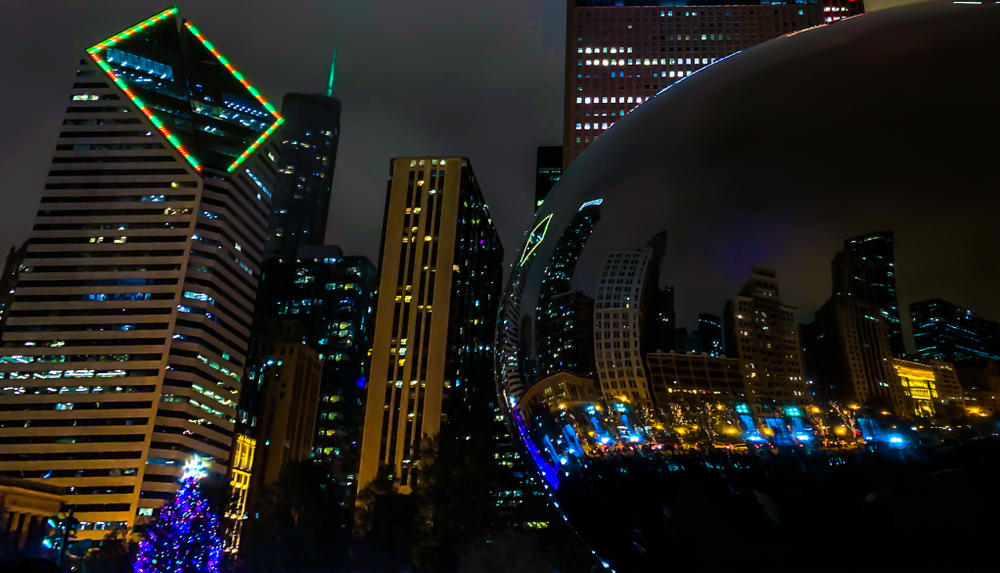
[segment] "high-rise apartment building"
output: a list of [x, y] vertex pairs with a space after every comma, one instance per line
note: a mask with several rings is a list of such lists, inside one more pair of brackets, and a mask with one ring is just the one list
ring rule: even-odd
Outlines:
[[563, 142], [564, 170], [598, 137], [629, 111], [681, 79], [720, 59], [779, 36], [865, 11], [861, 0], [568, 0], [566, 44]]
[[822, 395], [838, 400], [842, 404], [856, 404], [862, 406], [874, 406], [879, 410], [887, 408], [902, 416], [913, 416], [913, 408], [909, 407], [893, 363], [893, 354], [886, 324], [879, 305], [859, 297], [840, 295], [829, 299], [816, 314], [816, 351], [822, 377]]
[[89, 49], [79, 62], [31, 237], [0, 353], [3, 405], [0, 411], [0, 475], [36, 479], [65, 488], [84, 538], [102, 538], [104, 528], [132, 526], [137, 515], [149, 515], [174, 493], [185, 460], [193, 454], [209, 459], [212, 472], [226, 473], [269, 214], [278, 147], [272, 137], [282, 122], [280, 115], [200, 31], [171, 8]]
[[539, 146], [536, 152], [536, 173], [534, 203], [534, 212], [537, 213], [548, 194], [562, 176], [562, 146]]
[[3, 270], [3, 274], [0, 278], [0, 337], [1, 339], [6, 325], [9, 307], [13, 301], [16, 287], [19, 280], [28, 245], [26, 241], [21, 247], [16, 249], [12, 247], [6, 258]]
[[755, 405], [791, 405], [803, 407], [812, 403], [805, 383], [797, 328], [795, 308], [782, 304], [778, 288], [779, 284], [775, 270], [759, 265], [753, 268], [751, 275], [738, 295], [726, 302], [724, 315], [726, 322], [726, 352], [729, 357], [742, 359], [748, 363], [747, 396]]
[[925, 358], [941, 360], [952, 363], [976, 360], [1000, 360], [1000, 323], [992, 321], [949, 302], [939, 299], [924, 300], [910, 305], [913, 324], [913, 333], [918, 355]]
[[618, 120], [637, 106], [678, 81], [723, 58], [779, 36], [863, 12], [864, 3], [857, 0], [568, 0], [566, 22], [566, 84], [563, 114], [563, 171], [586, 149]]
[[702, 352], [714, 357], [722, 356], [724, 347], [723, 324], [722, 318], [708, 313], [701, 313], [698, 317], [698, 333], [701, 344]]
[[877, 305], [886, 324], [893, 355], [898, 357], [906, 355], [902, 333], [895, 284], [894, 251], [894, 236], [892, 231], [881, 231], [847, 239], [844, 243], [844, 248], [832, 260], [833, 297], [846, 296], [863, 299]]
[[324, 244], [340, 131], [341, 101], [328, 95], [292, 93], [283, 98], [282, 113], [286, 121], [282, 134], [277, 176], [274, 185], [272, 212], [265, 257], [282, 256], [294, 259], [300, 246], [316, 246]]
[[[444, 423], [453, 426], [455, 435], [483, 437], [491, 441], [496, 412], [496, 389], [494, 381], [494, 338], [501, 293], [503, 251], [487, 205], [468, 160], [460, 157], [411, 157], [392, 159], [383, 227], [377, 306], [358, 484], [362, 488], [374, 479], [382, 466], [388, 467], [393, 483], [403, 492], [409, 492], [416, 477], [415, 463], [419, 458], [421, 441], [438, 435]], [[485, 427], [489, 436], [480, 433]]]

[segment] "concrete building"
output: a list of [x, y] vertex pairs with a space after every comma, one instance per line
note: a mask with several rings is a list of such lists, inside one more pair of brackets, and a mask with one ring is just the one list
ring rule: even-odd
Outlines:
[[755, 408], [763, 405], [783, 407], [790, 405], [803, 408], [812, 404], [805, 381], [795, 308], [781, 303], [775, 270], [759, 265], [753, 268], [751, 275], [738, 295], [726, 302], [724, 315], [726, 323], [726, 355], [748, 362], [747, 397]]
[[654, 402], [662, 408], [684, 396], [693, 394], [709, 400], [747, 403], [747, 386], [745, 382], [751, 372], [749, 362], [737, 358], [715, 357], [708, 354], [686, 354], [658, 352], [647, 354], [646, 359], [649, 369], [650, 386]]
[[691, 0], [684, 2], [668, 2], [644, 0], [567, 0], [563, 146], [565, 170], [591, 144], [625, 114], [678, 81], [716, 61], [776, 37], [863, 12], [862, 0]]
[[6, 512], [3, 521], [7, 530], [2, 532], [8, 534], [17, 548], [25, 548], [33, 532], [43, 525], [48, 518], [55, 516], [60, 512], [67, 499], [63, 488], [34, 480], [4, 477], [0, 477], [0, 507]]
[[596, 383], [591, 379], [578, 376], [570, 372], [562, 371], [540, 380], [527, 391], [517, 405], [523, 418], [527, 418], [532, 408], [543, 406], [554, 412], [559, 409], [586, 403], [599, 404], [604, 399]]
[[405, 157], [391, 160], [380, 261], [379, 297], [376, 314], [358, 487], [362, 488], [374, 479], [381, 466], [388, 466], [394, 485], [407, 494], [416, 478], [415, 463], [419, 458], [421, 441], [437, 435], [445, 423], [453, 426], [455, 435], [485, 437], [484, 446], [492, 447], [496, 404], [493, 345], [502, 289], [503, 251], [487, 205], [468, 160], [460, 157]]
[[81, 524], [80, 538], [101, 538], [108, 527], [131, 527], [137, 515], [147, 516], [174, 496], [184, 461], [194, 454], [211, 460], [211, 472], [226, 473], [268, 220], [277, 146], [272, 137], [282, 122], [280, 115], [192, 23], [181, 19], [175, 6], [90, 48], [79, 62], [31, 237], [0, 353], [3, 405], [0, 409], [0, 476], [36, 479], [63, 488]]

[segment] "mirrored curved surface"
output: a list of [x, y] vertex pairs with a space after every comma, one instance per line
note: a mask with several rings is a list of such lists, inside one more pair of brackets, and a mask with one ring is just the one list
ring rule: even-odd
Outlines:
[[[988, 478], [999, 467], [990, 418], [973, 419], [944, 366], [894, 357], [886, 304], [868, 293], [848, 299], [856, 268], [838, 273], [838, 251], [863, 257], [867, 247], [843, 242], [851, 236], [884, 242], [895, 234], [900, 287], [924, 298], [927, 288], [983, 305], [983, 286], [999, 279], [996, 135], [1000, 120], [992, 89], [1000, 63], [1000, 5], [934, 2], [865, 15], [785, 37], [727, 58], [679, 82], [621, 119], [571, 166], [537, 213], [510, 274], [498, 325], [497, 388], [528, 465], [570, 523], [611, 570], [874, 569], [942, 566], [956, 557], [947, 544], [982, 538], [976, 512], [1000, 506]], [[883, 291], [896, 272], [891, 265], [858, 280]], [[849, 362], [856, 346], [861, 358], [882, 363]], [[921, 547], [921, 531], [936, 540]]]

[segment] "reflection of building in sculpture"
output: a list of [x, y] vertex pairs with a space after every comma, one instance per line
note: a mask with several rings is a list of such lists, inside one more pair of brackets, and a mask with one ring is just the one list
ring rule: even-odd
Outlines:
[[443, 424], [451, 425], [455, 435], [489, 439], [482, 447], [493, 447], [496, 401], [494, 340], [500, 307], [503, 251], [480, 187], [467, 158], [405, 157], [392, 159], [386, 200], [380, 263], [380, 279], [358, 484], [361, 489], [373, 480], [380, 467], [387, 466], [398, 491], [408, 494], [415, 478], [420, 442], [439, 434]]
[[664, 407], [676, 400], [675, 394], [690, 394], [701, 395], [710, 400], [746, 402], [746, 388], [744, 377], [750, 373], [749, 362], [737, 358], [713, 357], [707, 354], [680, 354], [672, 353], [649, 353], [646, 358], [649, 369], [650, 385], [653, 399], [658, 407]]
[[889, 409], [901, 416], [913, 415], [913, 408], [908, 407], [892, 362], [893, 354], [885, 320], [878, 305], [860, 298], [835, 295], [816, 313], [817, 355], [823, 378], [824, 394], [841, 402], [872, 406], [878, 410]]
[[646, 248], [631, 252], [613, 252], [609, 254], [598, 287], [593, 335], [598, 376], [603, 394], [608, 401], [623, 397], [635, 403], [650, 401], [650, 394], [641, 353], [641, 335], [644, 325], [642, 311], [645, 280], [653, 249]]
[[933, 299], [911, 304], [910, 308], [913, 324], [913, 332], [918, 356], [956, 363], [965, 361], [986, 359], [1000, 360], [1000, 323], [986, 319], [966, 309], [940, 299]]
[[895, 279], [893, 237], [893, 231], [881, 231], [847, 239], [844, 243], [844, 249], [837, 254], [832, 262], [833, 296], [849, 296], [853, 299], [861, 299], [875, 304], [886, 324], [892, 355], [902, 357], [905, 353], [899, 315], [897, 297], [895, 289]]
[[691, 332], [686, 328], [682, 327], [675, 330], [676, 352], [682, 354], [703, 354], [702, 339], [699, 331]]
[[699, 324], [698, 333], [701, 344], [702, 351], [714, 357], [722, 356], [724, 347], [723, 324], [722, 318], [708, 313], [700, 313], [698, 319]]
[[562, 146], [542, 146], [537, 148], [536, 161], [535, 201], [534, 210], [536, 214], [551, 190], [562, 176], [563, 151]]
[[535, 319], [536, 364], [537, 376], [546, 376], [560, 370], [570, 370], [583, 374], [580, 369], [587, 366], [580, 354], [583, 349], [578, 349], [574, 343], [574, 333], [569, 327], [574, 325], [575, 307], [567, 303], [566, 296], [559, 300], [554, 300], [558, 295], [571, 292], [572, 279], [575, 267], [588, 239], [599, 221], [601, 200], [597, 199], [583, 204], [565, 228], [556, 245], [545, 269], [539, 293]]
[[753, 268], [751, 276], [737, 296], [725, 303], [725, 315], [727, 323], [725, 348], [727, 356], [745, 360], [751, 372], [747, 381], [747, 397], [755, 407], [759, 404], [792, 404], [802, 407], [812, 404], [803, 376], [801, 350], [799, 346], [795, 314], [796, 308], [781, 304], [775, 270], [759, 265]]
[[25, 548], [33, 536], [38, 533], [40, 528], [44, 528], [47, 519], [56, 515], [61, 511], [66, 498], [61, 487], [32, 480], [9, 477], [0, 477], [0, 506], [5, 512], [6, 531], [0, 531], [0, 535], [7, 534], [15, 548]]
[[230, 460], [229, 477], [229, 488], [230, 500], [225, 515], [225, 551], [232, 554], [238, 553], [243, 522], [247, 517], [247, 495], [249, 489], [256, 443], [254, 439], [247, 436], [237, 434], [235, 438]]
[[968, 362], [956, 367], [956, 372], [966, 399], [966, 407], [970, 410], [977, 407], [981, 415], [991, 415], [1000, 410], [997, 399], [1000, 394], [1000, 362], [993, 360]]
[[946, 362], [931, 360], [921, 362], [893, 358], [892, 363], [898, 377], [908, 410], [904, 415], [923, 417], [942, 413], [942, 407], [953, 404], [961, 408], [967, 405], [954, 366]]
[[582, 403], [600, 403], [602, 396], [593, 380], [577, 376], [571, 372], [561, 371], [540, 380], [523, 395], [517, 406], [523, 417], [527, 417], [532, 408], [538, 406], [544, 406], [554, 413], [562, 407], [576, 406]]

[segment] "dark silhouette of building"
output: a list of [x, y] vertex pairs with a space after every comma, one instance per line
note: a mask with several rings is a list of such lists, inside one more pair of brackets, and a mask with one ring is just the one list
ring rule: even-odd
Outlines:
[[708, 313], [701, 313], [698, 317], [698, 321], [699, 325], [697, 333], [700, 339], [701, 351], [715, 357], [723, 356], [724, 346], [724, 340], [722, 324], [722, 318]]
[[1000, 360], [1000, 324], [978, 315], [973, 312], [941, 299], [931, 299], [911, 304], [910, 309], [917, 352], [920, 357], [937, 359], [955, 364], [971, 360], [983, 359]]
[[687, 328], [681, 327], [676, 330], [676, 352], [680, 354], [700, 354], [704, 352], [700, 333], [696, 331], [690, 332]]
[[537, 213], [549, 193], [561, 177], [562, 173], [562, 157], [563, 153], [562, 146], [539, 146], [536, 152], [536, 171], [534, 212]]
[[686, 2], [652, 2], [648, 0], [569, 0], [567, 8], [564, 108], [563, 166], [564, 170], [599, 136], [632, 109], [674, 83], [706, 66], [732, 54], [779, 36], [863, 12], [862, 0], [690, 0]]
[[[587, 241], [600, 219], [600, 199], [583, 204], [562, 233], [546, 267], [540, 289], [535, 319], [536, 377], [544, 377], [561, 370], [571, 370], [582, 376], [587, 375], [575, 369], [583, 367], [584, 358], [576, 353], [587, 351], [575, 349], [573, 330], [566, 327], [574, 324], [573, 314], [576, 309], [576, 302], [579, 297], [585, 309], [587, 304], [583, 299], [593, 300], [580, 294], [555, 300], [560, 295], [570, 293], [573, 275], [577, 261]], [[592, 337], [587, 345], [593, 353]]]
[[900, 321], [897, 298], [894, 263], [894, 237], [892, 231], [879, 231], [845, 240], [843, 250], [836, 254], [831, 264], [833, 280], [832, 296], [848, 296], [865, 300], [877, 305], [886, 323], [893, 355], [897, 357], [906, 356]]

